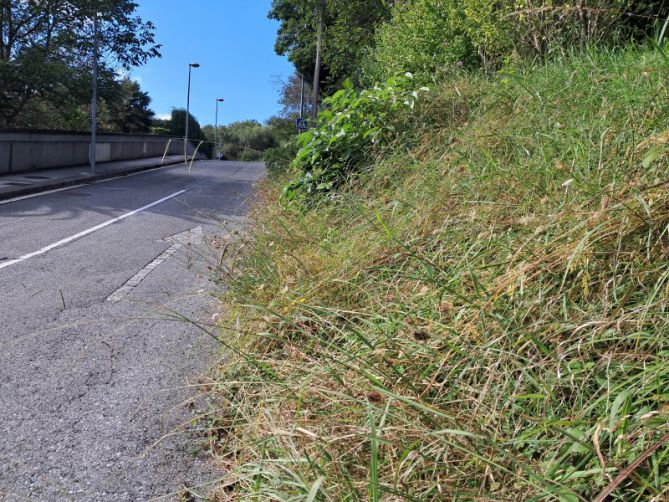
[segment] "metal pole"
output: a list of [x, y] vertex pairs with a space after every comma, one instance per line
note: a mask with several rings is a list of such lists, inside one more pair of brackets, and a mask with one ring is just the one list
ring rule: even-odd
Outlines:
[[220, 158], [220, 134], [218, 124], [218, 109], [219, 103], [226, 101], [222, 98], [216, 98], [216, 109], [215, 130], [215, 134], [214, 138], [215, 148], [216, 159], [219, 160]]
[[304, 119], [304, 107], [305, 87], [305, 80], [303, 75], [301, 75], [301, 85], [300, 106], [300, 119]]
[[216, 102], [215, 127], [215, 135], [214, 137], [215, 149], [216, 160], [219, 160], [220, 156], [219, 152], [218, 135], [218, 112], [219, 100], [217, 97]]
[[191, 80], [192, 64], [189, 64], [188, 86], [187, 99], [187, 104], [185, 122], [184, 152], [184, 163], [187, 164], [187, 154], [189, 134], [189, 121], [190, 115], [189, 111], [190, 107], [190, 98]]
[[97, 131], [97, 85], [98, 63], [99, 42], [98, 38], [98, 14], [96, 10], [94, 16], [94, 30], [93, 59], [92, 82], [91, 120], [91, 140], [89, 156], [90, 168], [92, 174], [95, 174], [96, 168], [96, 145], [97, 139], [96, 135]]
[[320, 89], [320, 79], [322, 55], [321, 53], [322, 47], [324, 26], [325, 8], [325, 0], [321, 0], [319, 4], [318, 27], [316, 50], [316, 58], [314, 76], [314, 82], [312, 92], [312, 103], [311, 118], [312, 122], [311, 127], [315, 127], [317, 121]]

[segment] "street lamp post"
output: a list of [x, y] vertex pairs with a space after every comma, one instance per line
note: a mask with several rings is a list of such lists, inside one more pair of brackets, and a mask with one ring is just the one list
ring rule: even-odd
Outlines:
[[93, 56], [92, 73], [92, 89], [91, 112], [91, 142], [89, 150], [89, 160], [91, 173], [95, 175], [96, 167], [96, 153], [97, 149], [96, 145], [97, 141], [97, 92], [99, 39], [98, 11], [96, 11], [94, 15]]
[[188, 89], [187, 96], [187, 104], [185, 122], [184, 152], [184, 163], [187, 163], [189, 134], [190, 102], [191, 76], [192, 68], [199, 68], [200, 65], [197, 63], [189, 63]]
[[220, 150], [219, 137], [220, 139], [218, 124], [218, 110], [219, 102], [224, 102], [224, 98], [216, 98], [215, 131], [215, 137], [214, 139], [215, 143], [216, 159], [220, 161]]

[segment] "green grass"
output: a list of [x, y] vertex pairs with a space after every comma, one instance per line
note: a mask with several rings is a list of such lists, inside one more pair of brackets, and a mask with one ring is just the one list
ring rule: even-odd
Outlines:
[[616, 52], [590, 51], [540, 66], [513, 70], [494, 78], [471, 74], [443, 83], [420, 108], [422, 127], [329, 200], [303, 210], [282, 208], [277, 201], [281, 182], [272, 180], [261, 190], [254, 232], [233, 271], [221, 267], [221, 278], [229, 282], [220, 337], [230, 353], [215, 370], [214, 394], [220, 405], [209, 417], [213, 451], [230, 473], [219, 491], [220, 500], [592, 500], [607, 487], [614, 488], [609, 500], [665, 500], [669, 493], [669, 234], [669, 78], [669, 63], [658, 49], [628, 49]]

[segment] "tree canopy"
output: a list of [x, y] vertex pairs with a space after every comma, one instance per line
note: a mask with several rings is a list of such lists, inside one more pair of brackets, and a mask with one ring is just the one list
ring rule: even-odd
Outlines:
[[151, 99], [147, 92], [142, 91], [139, 84], [135, 81], [126, 78], [119, 85], [121, 92], [120, 99], [114, 100], [113, 115], [113, 121], [116, 127], [122, 132], [129, 133], [150, 131], [152, 120], [155, 114], [150, 108]]
[[141, 65], [150, 58], [159, 56], [159, 46], [154, 43], [154, 25], [135, 15], [137, 3], [131, 0], [0, 0], [0, 111], [0, 125], [13, 125], [33, 100], [41, 100], [55, 107], [85, 102], [89, 99], [91, 54], [93, 43], [93, 19], [97, 15], [99, 26], [98, 40], [100, 47], [100, 87], [116, 78], [116, 69]]
[[[321, 72], [321, 81], [327, 91], [340, 87], [344, 80], [355, 74], [358, 66], [366, 50], [374, 44], [374, 35], [377, 27], [389, 19], [391, 0], [369, 0], [365, 1], [327, 0], [324, 23], [323, 58], [323, 66]], [[317, 12], [318, 0], [273, 0], [269, 17], [281, 22], [275, 45], [275, 51], [280, 55], [286, 55], [295, 66], [297, 71], [310, 82], [313, 80], [318, 19]]]
[[[256, 161], [261, 159], [264, 151], [277, 145], [276, 132], [272, 124], [263, 125], [255, 120], [245, 120], [232, 123], [226, 126], [219, 126], [219, 137], [221, 152], [224, 158], [228, 160], [233, 160]], [[215, 138], [215, 129], [211, 126], [205, 126], [205, 131], [210, 137]]]

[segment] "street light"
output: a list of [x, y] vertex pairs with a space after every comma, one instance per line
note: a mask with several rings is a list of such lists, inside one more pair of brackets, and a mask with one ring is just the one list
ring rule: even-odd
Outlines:
[[219, 140], [220, 134], [219, 136], [218, 119], [218, 110], [219, 102], [224, 102], [224, 98], [218, 98], [217, 97], [216, 102], [215, 135], [214, 141], [215, 140], [216, 159], [220, 161], [220, 149]]
[[91, 111], [91, 141], [89, 149], [89, 161], [91, 174], [95, 174], [96, 169], [97, 143], [97, 94], [98, 92], [97, 83], [98, 78], [99, 36], [98, 13], [97, 10], [94, 14], [93, 54], [92, 59], [92, 88]]
[[187, 98], [187, 105], [185, 123], [184, 153], [184, 163], [187, 163], [187, 153], [189, 136], [190, 100], [191, 76], [192, 68], [198, 68], [201, 66], [197, 63], [189, 63], [188, 89]]

